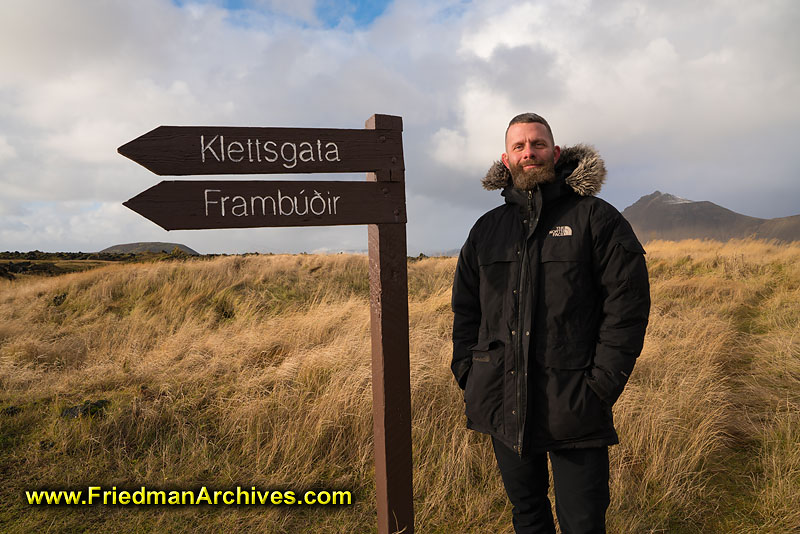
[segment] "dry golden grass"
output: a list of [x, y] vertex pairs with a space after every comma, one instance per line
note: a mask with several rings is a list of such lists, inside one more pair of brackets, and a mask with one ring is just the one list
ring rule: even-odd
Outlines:
[[[363, 255], [238, 257], [113, 266], [52, 278], [0, 283], [0, 408], [19, 406], [17, 415], [0, 414], [1, 531], [7, 532], [53, 531], [282, 532], [375, 532], [367, 262]], [[800, 276], [800, 246], [746, 241], [725, 244], [694, 241], [648, 243], [653, 306], [644, 352], [614, 412], [622, 443], [612, 449], [612, 504], [609, 513], [609, 533], [793, 532], [800, 523]], [[510, 513], [487, 437], [465, 430], [461, 395], [449, 372], [451, 315], [449, 300], [455, 258], [432, 258], [408, 264], [416, 524], [420, 533], [511, 533]], [[280, 489], [350, 489], [355, 503], [344, 508], [218, 507], [182, 508], [30, 507], [22, 502], [25, 488], [80, 487], [91, 484], [125, 487], [258, 487]], [[102, 397], [113, 401], [106, 416], [92, 419], [60, 419], [61, 408]]]

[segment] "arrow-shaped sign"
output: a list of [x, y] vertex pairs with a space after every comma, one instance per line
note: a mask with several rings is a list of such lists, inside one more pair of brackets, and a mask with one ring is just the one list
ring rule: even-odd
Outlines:
[[370, 172], [381, 170], [404, 170], [401, 130], [233, 127], [201, 127], [161, 126], [118, 148], [118, 152], [159, 175], [260, 174]]
[[296, 226], [344, 225], [406, 222], [404, 184], [400, 182], [300, 181], [163, 181], [123, 203], [124, 205], [167, 230]]

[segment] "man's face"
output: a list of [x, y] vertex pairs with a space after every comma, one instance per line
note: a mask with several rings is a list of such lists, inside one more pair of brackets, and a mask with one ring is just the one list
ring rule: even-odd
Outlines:
[[540, 123], [518, 123], [510, 126], [506, 136], [506, 152], [502, 154], [502, 161], [509, 170], [515, 187], [522, 190], [532, 190], [535, 185], [555, 181], [555, 175], [554, 166], [560, 155], [560, 148], [553, 143], [545, 126]]

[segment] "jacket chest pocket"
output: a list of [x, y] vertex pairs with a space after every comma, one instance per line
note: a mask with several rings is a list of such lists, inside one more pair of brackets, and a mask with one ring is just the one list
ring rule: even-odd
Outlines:
[[542, 262], [587, 262], [591, 260], [591, 250], [590, 243], [586, 243], [579, 235], [571, 235], [558, 237], [549, 236], [542, 241], [540, 260]]
[[514, 298], [513, 291], [518, 284], [520, 257], [515, 247], [504, 249], [491, 249], [479, 255], [479, 294], [481, 306], [481, 330], [483, 338], [493, 338], [506, 339], [507, 325], [513, 315]]
[[546, 288], [553, 288], [552, 294], [557, 298], [559, 293], [566, 295], [583, 292], [593, 285], [591, 263], [591, 249], [581, 243], [577, 237], [546, 238], [541, 248], [540, 258], [541, 268], [541, 278]]
[[550, 342], [571, 343], [582, 341], [593, 341], [596, 327], [594, 320], [598, 299], [592, 266], [591, 247], [578, 236], [548, 237], [542, 244], [540, 256], [538, 289], [541, 295], [538, 301], [537, 316], [546, 322], [546, 334]]

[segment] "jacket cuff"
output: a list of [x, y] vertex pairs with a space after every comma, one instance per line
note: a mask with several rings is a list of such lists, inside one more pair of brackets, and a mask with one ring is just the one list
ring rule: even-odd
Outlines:
[[454, 364], [451, 368], [452, 371], [460, 388], [463, 390], [466, 388], [467, 379], [471, 366], [468, 362], [461, 362], [459, 366]]
[[598, 367], [593, 367], [587, 374], [586, 378], [589, 385], [602, 401], [611, 406], [615, 403], [621, 394], [627, 382], [628, 377], [622, 371], [612, 371]]

